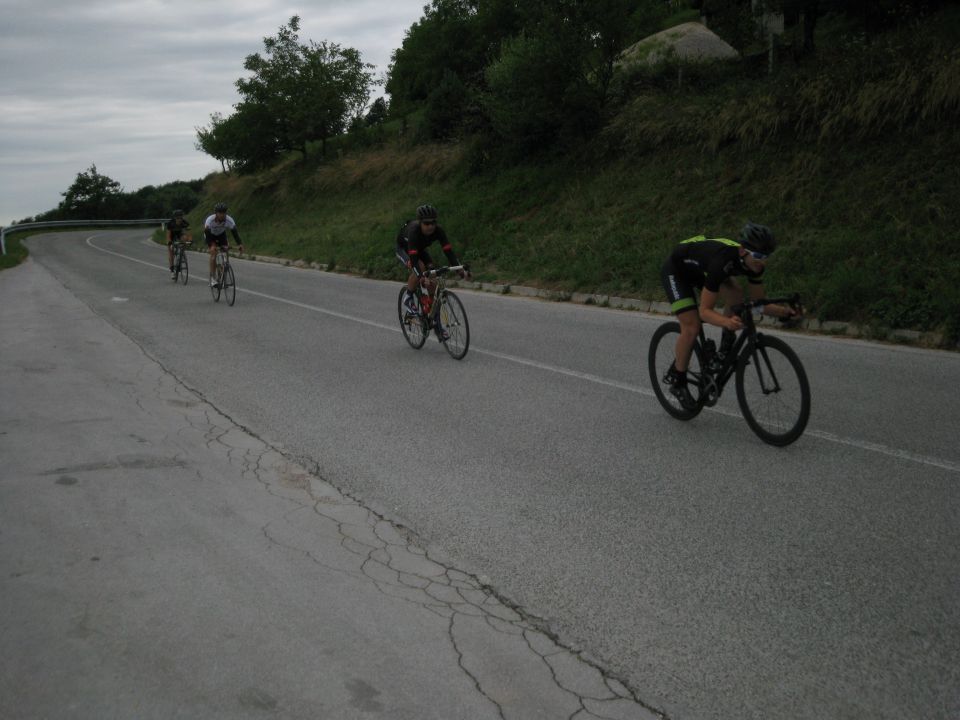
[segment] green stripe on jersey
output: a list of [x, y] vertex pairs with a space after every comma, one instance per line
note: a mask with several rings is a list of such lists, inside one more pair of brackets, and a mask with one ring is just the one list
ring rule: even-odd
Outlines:
[[723, 238], [707, 238], [703, 235], [698, 235], [683, 241], [679, 244], [688, 244], [707, 241], [710, 240], [716, 241], [732, 247], [739, 247], [740, 243], [739, 242]]

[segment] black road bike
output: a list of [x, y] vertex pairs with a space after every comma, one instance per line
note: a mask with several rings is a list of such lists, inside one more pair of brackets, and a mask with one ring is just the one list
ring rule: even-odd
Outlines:
[[412, 312], [404, 306], [405, 285], [401, 287], [398, 299], [398, 316], [403, 334], [409, 344], [415, 349], [420, 349], [425, 343], [431, 330], [435, 331], [439, 340], [453, 359], [460, 360], [465, 356], [469, 347], [469, 327], [466, 313], [462, 303], [452, 291], [446, 289], [444, 277], [449, 273], [469, 269], [463, 265], [442, 267], [424, 272], [421, 276], [419, 292], [413, 294], [417, 312]]
[[776, 446], [786, 446], [801, 437], [808, 422], [811, 404], [811, 393], [804, 367], [796, 354], [783, 340], [757, 331], [753, 312], [769, 304], [787, 304], [796, 309], [800, 309], [799, 295], [790, 297], [748, 301], [734, 308], [744, 325], [731, 350], [721, 360], [717, 354], [714, 340], [706, 338], [702, 325], [692, 353], [688, 370], [688, 389], [695, 402], [695, 407], [686, 409], [670, 391], [674, 372], [675, 347], [680, 331], [680, 324], [674, 321], [663, 324], [654, 333], [649, 350], [649, 369], [652, 386], [659, 401], [669, 414], [680, 420], [690, 420], [699, 414], [704, 407], [712, 407], [717, 403], [728, 381], [735, 376], [738, 403], [748, 425], [763, 441]]
[[184, 285], [187, 285], [189, 270], [186, 250], [191, 241], [184, 241], [178, 240], [173, 243], [173, 260], [174, 274], [173, 279], [174, 283], [180, 282]]
[[233, 306], [235, 302], [236, 292], [236, 285], [234, 272], [230, 264], [228, 247], [224, 246], [218, 246], [215, 261], [215, 273], [214, 278], [217, 282], [211, 285], [210, 289], [215, 302], [219, 302], [222, 293], [226, 298], [228, 305]]

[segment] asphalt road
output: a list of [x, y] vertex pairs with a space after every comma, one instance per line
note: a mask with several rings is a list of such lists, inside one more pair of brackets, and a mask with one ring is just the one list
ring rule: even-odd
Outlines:
[[813, 413], [805, 436], [785, 450], [765, 446], [749, 431], [730, 395], [690, 424], [669, 419], [653, 398], [645, 372], [646, 344], [663, 317], [462, 291], [472, 330], [471, 350], [462, 362], [453, 361], [433, 338], [420, 352], [407, 347], [396, 325], [396, 284], [236, 260], [237, 305], [214, 304], [201, 277], [202, 256], [191, 256], [195, 273], [186, 287], [172, 285], [165, 267], [165, 251], [137, 232], [98, 233], [70, 233], [30, 238], [30, 254], [76, 296], [217, 409], [336, 488], [415, 533], [430, 552], [472, 573], [574, 650], [579, 650], [625, 682], [645, 704], [671, 718], [954, 718], [960, 716], [960, 414], [960, 355], [804, 335], [784, 335], [804, 362], [813, 390]]

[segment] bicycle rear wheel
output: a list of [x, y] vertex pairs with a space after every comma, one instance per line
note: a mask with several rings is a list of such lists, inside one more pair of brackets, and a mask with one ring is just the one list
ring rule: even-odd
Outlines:
[[699, 339], [695, 343], [687, 371], [688, 389], [697, 404], [696, 409], [687, 409], [682, 406], [677, 398], [669, 392], [670, 384], [668, 375], [675, 361], [676, 343], [680, 333], [680, 326], [678, 322], [666, 322], [655, 331], [650, 343], [648, 358], [648, 365], [652, 387], [659, 402], [670, 415], [681, 420], [690, 420], [700, 413], [703, 407], [704, 396], [701, 389], [702, 363], [702, 351]]
[[736, 373], [736, 385], [738, 401], [745, 419], [750, 427], [763, 441], [776, 446], [786, 446], [800, 437], [808, 422], [811, 403], [811, 394], [807, 377], [799, 358], [787, 344], [778, 338], [759, 335], [754, 345], [743, 353], [738, 362]]
[[188, 262], [186, 252], [185, 250], [181, 249], [178, 254], [176, 270], [177, 279], [184, 285], [186, 285], [188, 281]]
[[438, 311], [441, 325], [448, 335], [448, 339], [442, 343], [449, 354], [455, 359], [460, 360], [465, 356], [469, 347], [469, 327], [466, 312], [460, 300], [453, 292], [444, 291], [439, 300], [440, 304]]
[[425, 344], [428, 333], [427, 323], [422, 314], [422, 309], [418, 292], [414, 294], [414, 302], [417, 309], [416, 314], [409, 313], [405, 307], [403, 302], [406, 290], [406, 286], [402, 286], [398, 299], [398, 317], [403, 334], [408, 343], [415, 349], [419, 349]]
[[223, 291], [229, 306], [233, 306], [235, 302], [236, 290], [235, 276], [231, 266], [229, 264], [225, 266], [222, 278]]

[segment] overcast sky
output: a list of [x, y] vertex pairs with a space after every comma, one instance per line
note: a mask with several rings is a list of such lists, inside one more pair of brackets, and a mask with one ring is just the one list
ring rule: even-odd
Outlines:
[[[200, 178], [220, 168], [219, 163], [194, 148], [197, 127], [207, 125], [213, 112], [229, 115], [238, 99], [234, 82], [245, 75], [242, 64], [246, 55], [263, 51], [263, 37], [272, 36], [294, 15], [301, 16], [300, 42], [325, 40], [358, 50], [364, 61], [374, 64], [377, 78], [385, 74], [392, 51], [401, 45], [406, 30], [421, 17], [425, 0], [315, 0], [299, 5], [273, 0], [0, 0], [0, 226], [55, 208], [78, 174], [95, 164], [99, 173], [118, 181], [128, 193], [144, 186]], [[374, 88], [371, 100], [384, 92]]]

